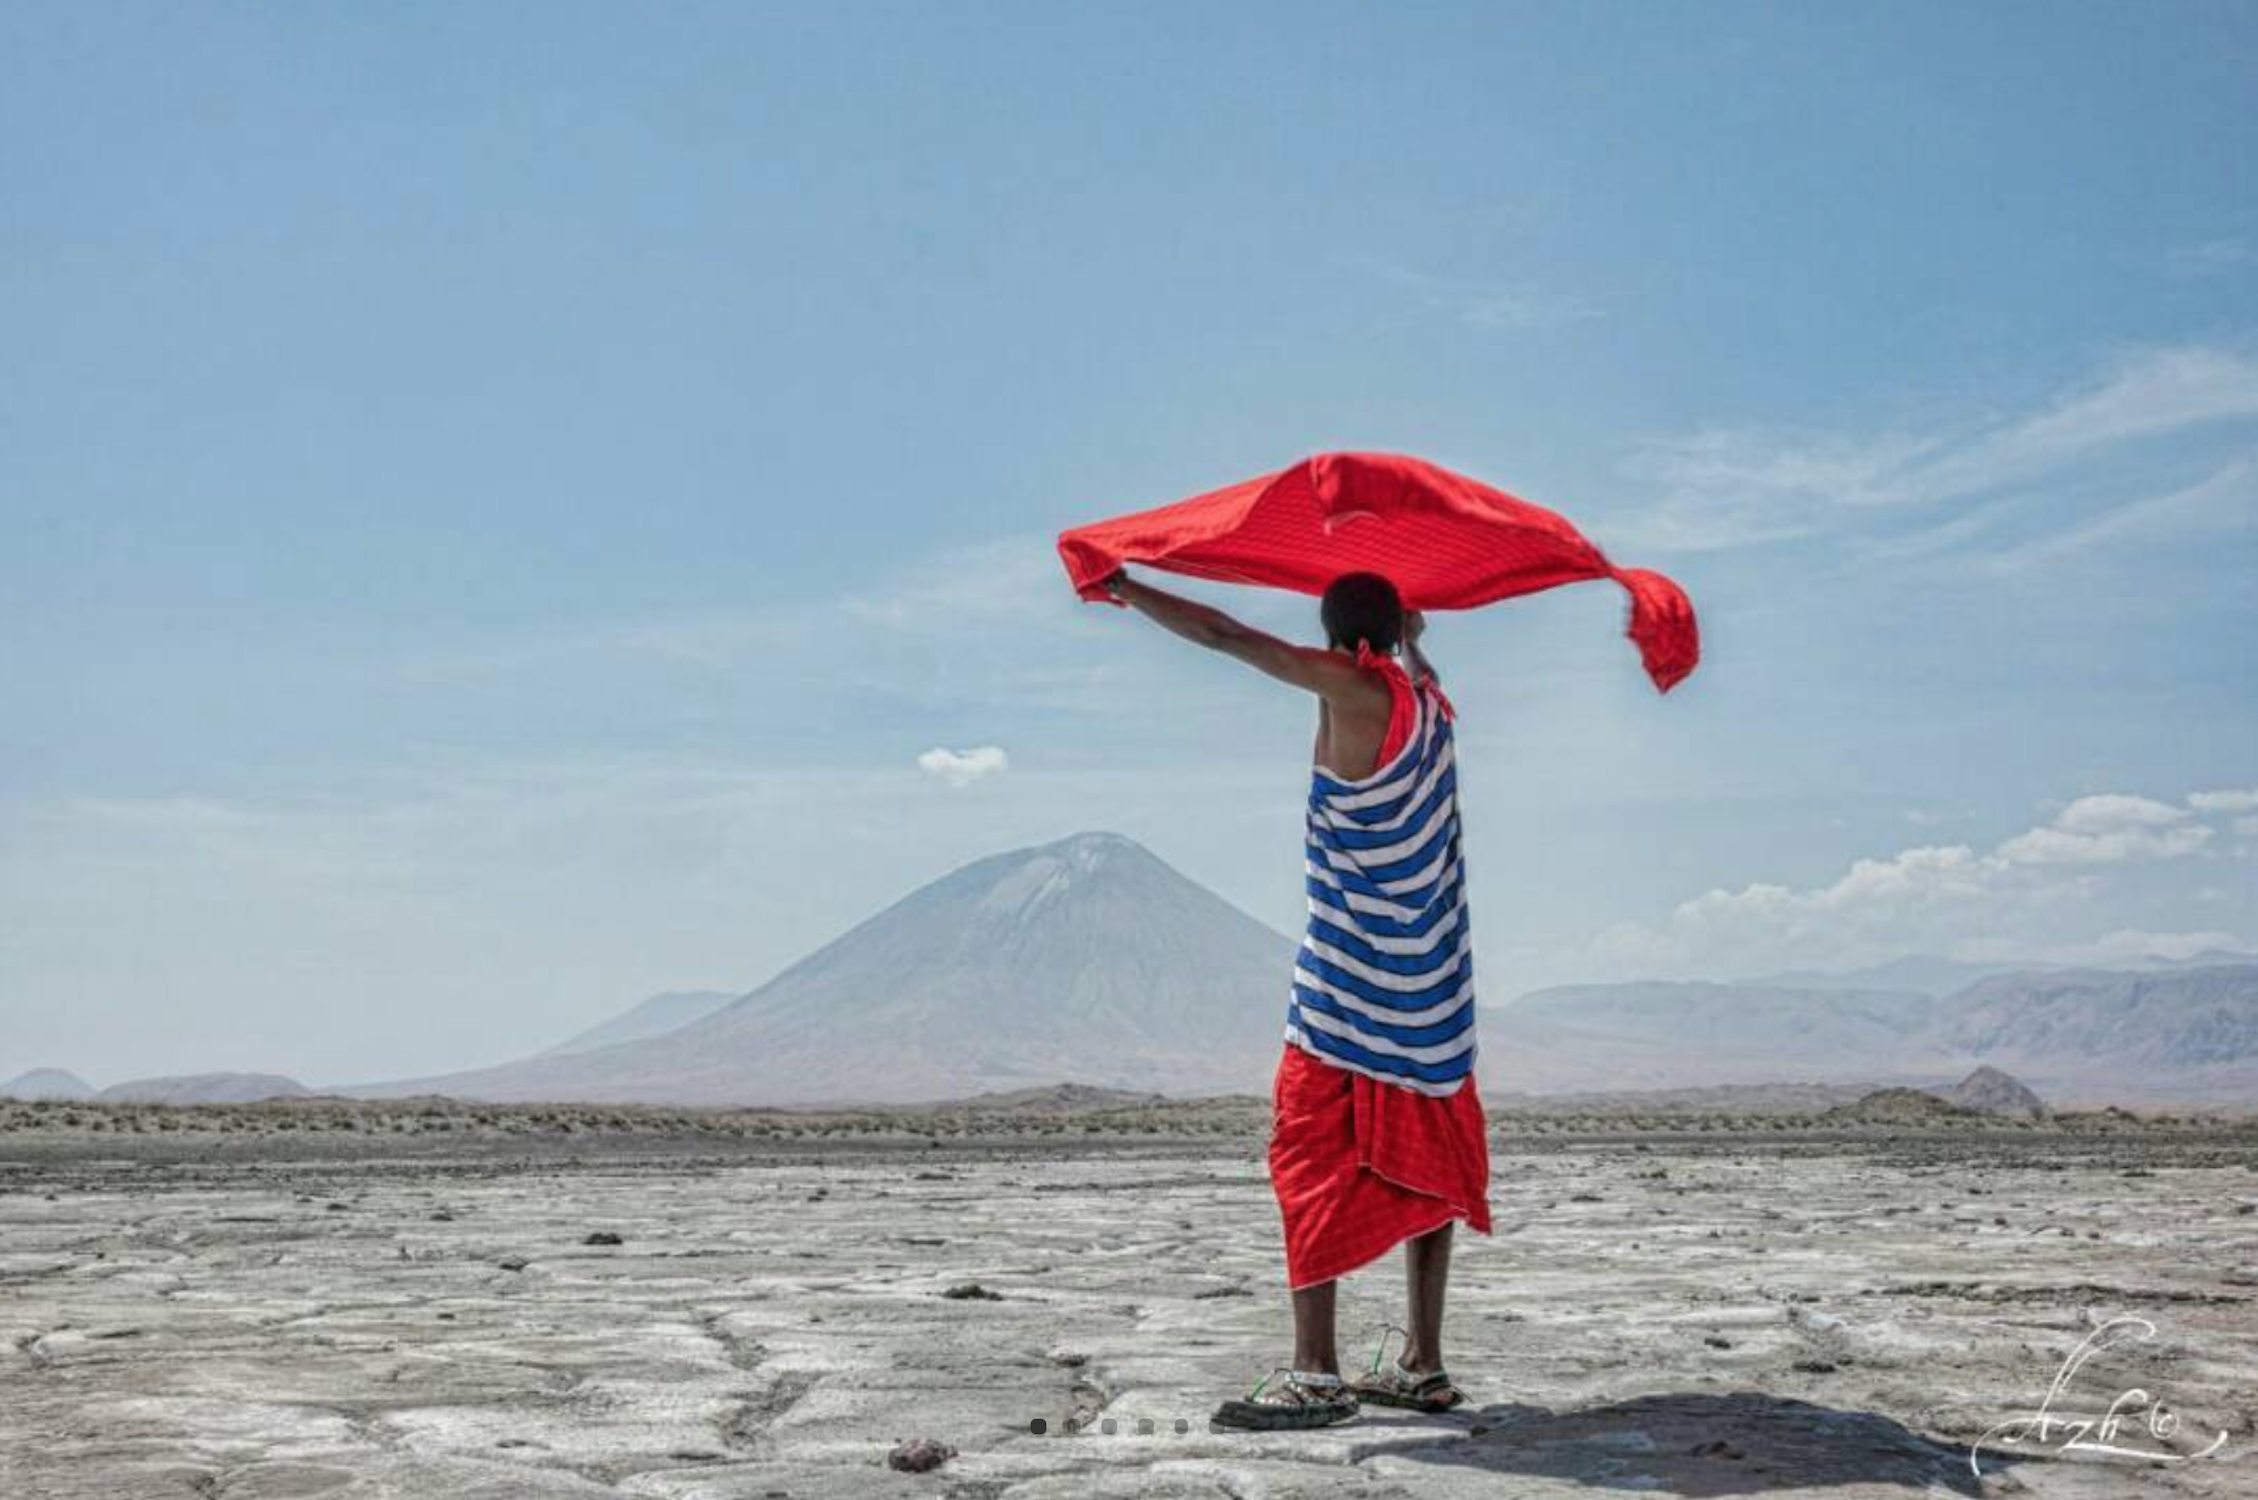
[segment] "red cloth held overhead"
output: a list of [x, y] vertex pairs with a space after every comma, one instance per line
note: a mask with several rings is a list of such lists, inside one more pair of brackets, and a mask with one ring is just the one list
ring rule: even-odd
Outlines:
[[1616, 568], [1596, 546], [1556, 513], [1415, 457], [1373, 453], [1328, 453], [1308, 458], [1288, 468], [1168, 505], [1067, 530], [1057, 541], [1072, 584], [1085, 599], [1106, 600], [1103, 581], [1125, 563], [1138, 563], [1197, 577], [1280, 588], [1317, 595], [1344, 572], [1372, 571], [1390, 578], [1411, 609], [1465, 609], [1578, 581], [1612, 578], [1631, 595], [1630, 635], [1656, 687], [1666, 692], [1694, 669], [1699, 657], [1698, 626], [1690, 600], [1679, 586], [1658, 572]]

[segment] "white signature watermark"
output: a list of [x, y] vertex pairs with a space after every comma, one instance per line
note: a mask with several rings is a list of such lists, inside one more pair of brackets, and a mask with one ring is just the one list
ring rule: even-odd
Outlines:
[[2098, 1416], [2068, 1417], [2057, 1412], [2081, 1370], [2098, 1353], [2121, 1344], [2145, 1341], [2156, 1336], [2156, 1326], [2144, 1318], [2125, 1316], [2111, 1319], [2092, 1329], [2064, 1361], [2037, 1410], [1995, 1425], [1970, 1444], [1970, 1468], [1980, 1478], [1980, 1459], [1987, 1446], [2004, 1451], [2021, 1447], [2148, 1461], [2177, 1462], [2212, 1457], [2226, 1445], [2229, 1435], [2223, 1430], [2200, 1452], [2181, 1452], [2168, 1446], [2181, 1427], [2178, 1415], [2143, 1388], [2131, 1387], [2118, 1394]]

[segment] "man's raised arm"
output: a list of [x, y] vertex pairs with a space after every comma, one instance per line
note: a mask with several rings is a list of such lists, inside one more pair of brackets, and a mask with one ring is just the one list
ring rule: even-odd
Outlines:
[[1278, 679], [1331, 700], [1365, 698], [1380, 690], [1353, 660], [1338, 652], [1295, 645], [1240, 622], [1218, 609], [1159, 590], [1130, 578], [1125, 571], [1116, 573], [1105, 582], [1110, 594], [1173, 633], [1202, 646], [1236, 658]]
[[1414, 610], [1405, 613], [1403, 638], [1405, 654], [1409, 660], [1415, 678], [1422, 676], [1440, 683], [1439, 674], [1423, 651], [1422, 641], [1426, 622], [1423, 612]]

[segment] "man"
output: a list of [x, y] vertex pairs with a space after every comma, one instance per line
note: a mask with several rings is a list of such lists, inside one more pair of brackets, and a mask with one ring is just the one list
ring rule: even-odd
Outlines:
[[[1474, 1083], [1474, 995], [1461, 861], [1451, 709], [1420, 646], [1424, 618], [1405, 611], [1394, 585], [1372, 573], [1346, 574], [1327, 588], [1320, 610], [1327, 646], [1300, 647], [1116, 572], [1106, 583], [1112, 596], [1180, 636], [1233, 657], [1317, 697], [1318, 717], [1306, 828], [1307, 933], [1297, 957], [1274, 1096], [1270, 1168], [1284, 1223], [1295, 1332], [1293, 1361], [1215, 1414], [1220, 1425], [1265, 1429], [1319, 1427], [1354, 1417], [1360, 1401], [1439, 1412], [1465, 1400], [1443, 1369], [1441, 1328], [1454, 1221], [1489, 1233], [1487, 1130]], [[1385, 1370], [1386, 1334], [1366, 1377], [1350, 1385], [1341, 1378], [1335, 1340], [1336, 1279], [1407, 1242], [1408, 1306], [1403, 1353]]]

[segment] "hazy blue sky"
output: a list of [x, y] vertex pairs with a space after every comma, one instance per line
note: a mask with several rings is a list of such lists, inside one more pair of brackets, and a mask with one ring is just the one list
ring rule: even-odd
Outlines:
[[[1564, 977], [1745, 973], [1922, 950], [2080, 959], [2258, 940], [2258, 7], [2220, 6], [228, 6], [9, 4], [0, 24], [0, 1071], [57, 1063], [97, 1078], [237, 1065], [331, 1081], [494, 1060], [544, 1044], [659, 988], [744, 988], [912, 886], [976, 855], [1089, 827], [1119, 828], [1274, 924], [1295, 925], [1307, 704], [1067, 592], [1048, 543], [1057, 529], [1346, 446], [1421, 452], [1569, 512], [1623, 561], [1671, 569], [1704, 609], [1707, 665], [1667, 700], [1644, 686], [1611, 587], [1578, 587], [1432, 627], [1462, 718], [1476, 913], [1489, 999]], [[1265, 621], [1305, 631], [1307, 601], [1237, 596]]]

